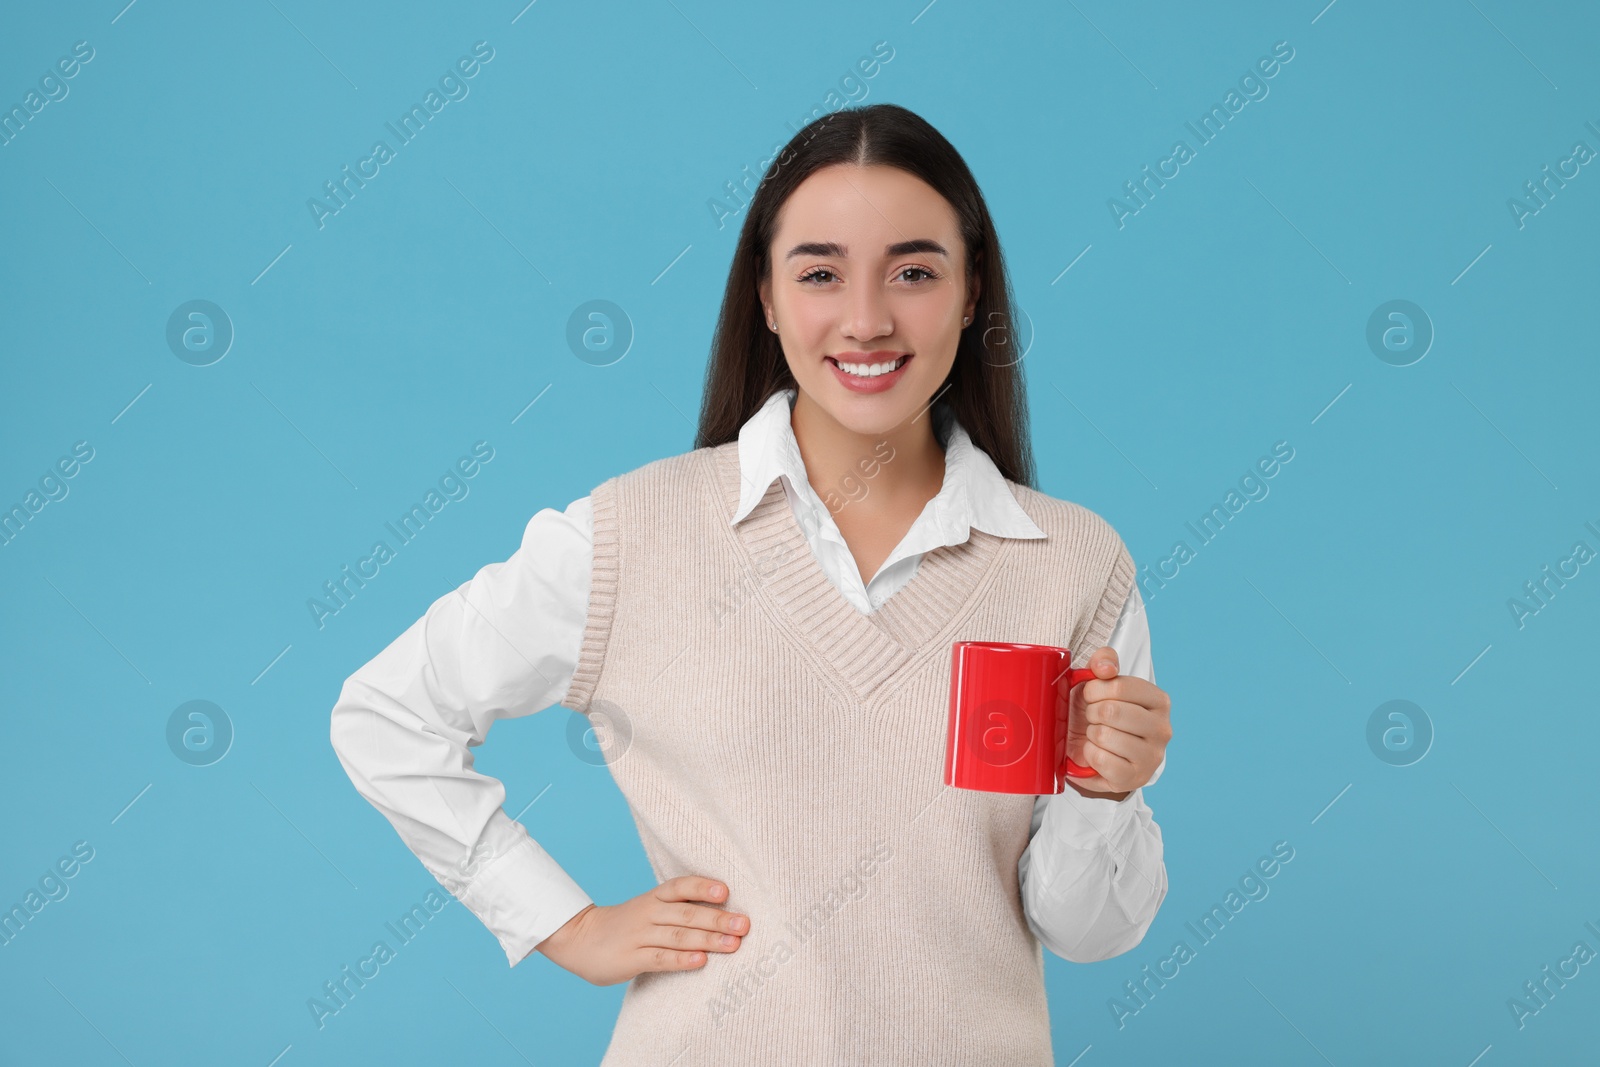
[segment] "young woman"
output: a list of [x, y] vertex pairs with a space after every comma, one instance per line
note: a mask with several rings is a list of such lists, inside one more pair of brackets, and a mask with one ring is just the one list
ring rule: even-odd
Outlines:
[[[807, 125], [776, 160], [751, 201], [733, 260], [708, 372], [696, 448], [609, 479], [562, 512], [538, 511], [511, 559], [484, 567], [346, 681], [332, 715], [332, 744], [354, 783], [426, 865], [498, 938], [513, 966], [533, 950], [593, 984], [630, 981], [604, 1065], [883, 1061], [1021, 1065], [1053, 1062], [1041, 945], [1070, 961], [1102, 960], [1138, 945], [1167, 891], [1161, 834], [1140, 791], [1160, 774], [1171, 733], [1168, 696], [1153, 684], [1146, 624], [1130, 555], [1113, 528], [1088, 508], [1034, 490], [1021, 365], [1010, 349], [1011, 300], [999, 242], [980, 191], [956, 149], [915, 113], [885, 104], [839, 111]], [[597, 905], [504, 810], [503, 784], [474, 770], [472, 752], [495, 722], [557, 703], [590, 717], [660, 884], [616, 905]], [[1022, 796], [951, 789], [942, 783], [951, 644], [962, 639], [1062, 644], [1097, 671], [1073, 696], [1067, 755], [1098, 772], [1057, 795]]]

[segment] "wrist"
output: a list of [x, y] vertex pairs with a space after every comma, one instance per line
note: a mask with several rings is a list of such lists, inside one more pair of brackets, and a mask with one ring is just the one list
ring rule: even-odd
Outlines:
[[1131, 795], [1133, 791], [1113, 792], [1100, 792], [1092, 791], [1080, 786], [1069, 777], [1065, 780], [1069, 786], [1082, 796], [1092, 799], [1100, 799], [1119, 802]]
[[552, 948], [557, 949], [576, 934], [586, 921], [589, 914], [598, 906], [591, 902], [566, 921], [563, 925], [535, 946], [535, 950], [547, 955]]

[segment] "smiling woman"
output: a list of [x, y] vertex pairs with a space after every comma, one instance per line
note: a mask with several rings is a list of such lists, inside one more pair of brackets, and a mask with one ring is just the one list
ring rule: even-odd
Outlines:
[[[1018, 440], [1027, 433], [1022, 377], [985, 354], [985, 331], [967, 329], [975, 321], [1012, 323], [1011, 294], [992, 221], [967, 165], [935, 130], [901, 107], [875, 105], [822, 118], [795, 136], [808, 163], [773, 170], [756, 195], [732, 264], [708, 374], [697, 446], [737, 436], [742, 408], [734, 388], [765, 395], [778, 386], [799, 386], [794, 429], [804, 451], [805, 426], [817, 415], [812, 397], [829, 396], [842, 405], [837, 415], [858, 436], [872, 436], [868, 425], [901, 426], [938, 395], [1004, 475], [1032, 485], [1032, 458]], [[884, 335], [886, 326], [896, 344], [869, 346], [864, 341]], [[875, 442], [865, 442], [853, 452], [867, 455]], [[925, 465], [933, 458], [925, 446], [918, 450]], [[901, 437], [925, 436], [925, 425]], [[851, 404], [850, 396], [879, 397]], [[818, 166], [817, 156], [839, 161]]]
[[[998, 236], [970, 169], [940, 132], [906, 108], [881, 104], [831, 113], [802, 129], [753, 195], [730, 266], [693, 449], [608, 478], [566, 508], [535, 513], [513, 558], [481, 569], [346, 681], [332, 715], [331, 740], [348, 774], [427, 866], [497, 937], [513, 967], [535, 952], [594, 985], [628, 984], [602, 1065], [911, 1062], [1044, 1066], [1053, 1062], [1042, 948], [1080, 964], [1113, 957], [1140, 943], [1167, 891], [1161, 836], [1140, 790], [1161, 774], [1170, 733], [1168, 696], [1155, 686], [1132, 557], [1111, 524], [1084, 506], [1034, 489], [1022, 368], [1006, 343], [1012, 307]], [[503, 809], [505, 786], [472, 766], [492, 722], [558, 704], [585, 717], [636, 826], [656, 884], [621, 902], [599, 905]], [[1067, 757], [1093, 773], [1042, 796], [942, 787], [953, 641], [1058, 645], [1094, 673], [1060, 706]], [[485, 846], [495, 858], [462, 880], [445, 873]]]

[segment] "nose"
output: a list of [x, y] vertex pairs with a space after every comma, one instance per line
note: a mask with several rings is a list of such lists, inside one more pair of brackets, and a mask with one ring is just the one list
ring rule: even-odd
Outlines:
[[864, 342], [890, 334], [893, 330], [893, 318], [885, 295], [880, 287], [875, 285], [858, 285], [851, 288], [848, 294], [841, 328], [844, 335], [858, 342]]

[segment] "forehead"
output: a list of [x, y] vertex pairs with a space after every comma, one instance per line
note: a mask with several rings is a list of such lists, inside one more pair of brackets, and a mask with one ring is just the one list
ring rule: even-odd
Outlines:
[[885, 246], [898, 241], [923, 237], [943, 238], [953, 255], [958, 254], [958, 225], [954, 209], [936, 190], [914, 175], [894, 167], [844, 164], [822, 168], [805, 179], [786, 200], [778, 215], [774, 244], [780, 256], [788, 245], [800, 241], [835, 241], [846, 246], [851, 256], [881, 255]]

